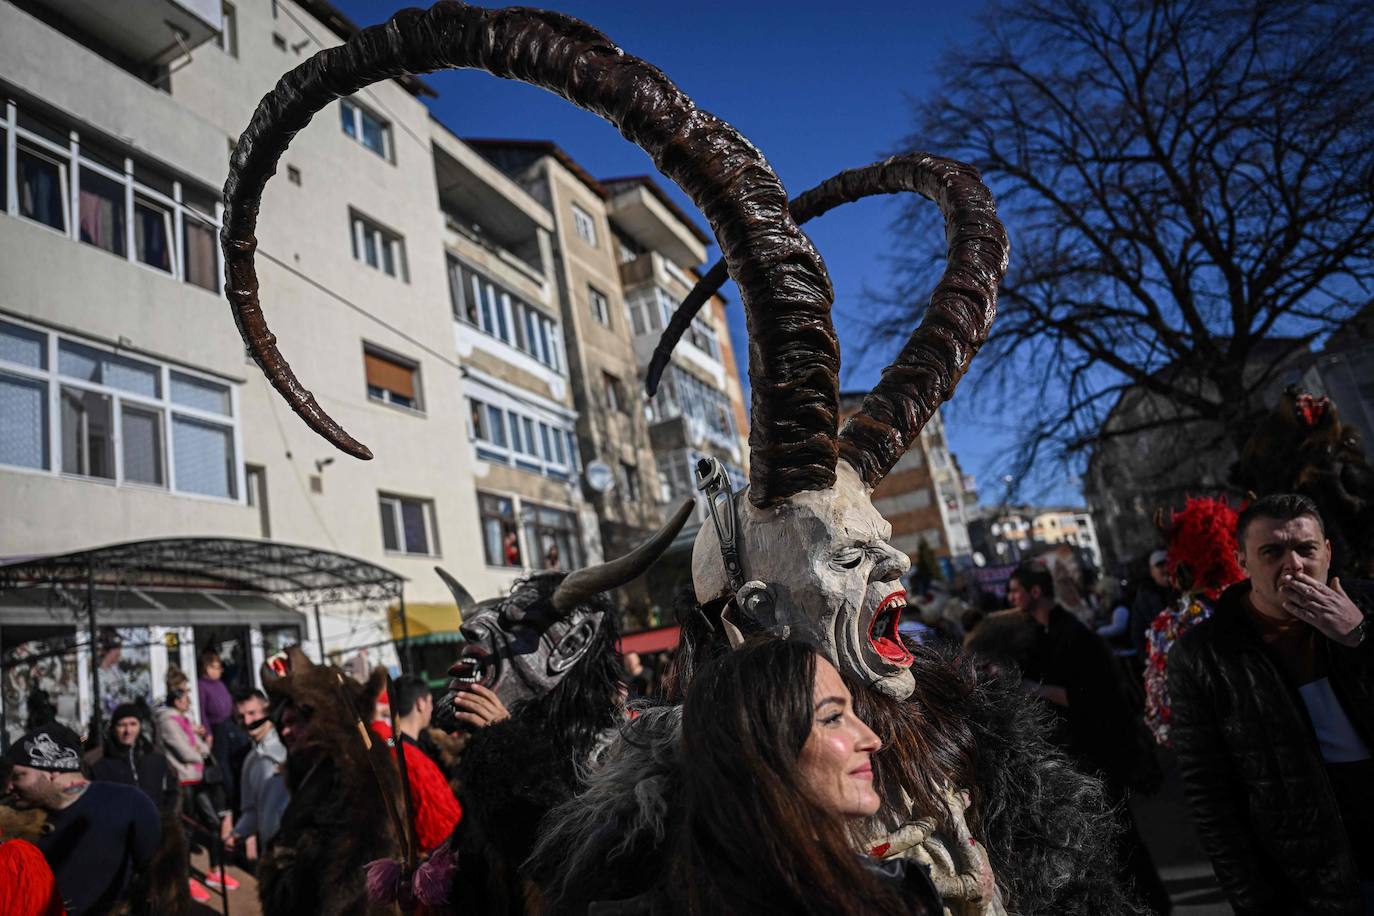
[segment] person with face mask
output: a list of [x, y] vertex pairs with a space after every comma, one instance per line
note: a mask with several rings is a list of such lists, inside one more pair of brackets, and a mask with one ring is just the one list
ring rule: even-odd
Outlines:
[[1237, 523], [1238, 560], [1248, 578], [1223, 591], [1212, 617], [1196, 625], [1175, 643], [1168, 658], [1168, 685], [1172, 701], [1172, 736], [1194, 822], [1220, 882], [1237, 914], [1374, 914], [1374, 639], [1368, 635], [1374, 610], [1374, 586], [1328, 578], [1333, 551], [1316, 504], [1302, 495], [1280, 494], [1257, 499], [1240, 513]]
[[253, 741], [252, 749], [243, 761], [240, 777], [241, 797], [240, 816], [230, 829], [222, 829], [222, 838], [227, 848], [232, 850], [240, 841], [256, 837], [254, 852], [260, 855], [276, 834], [290, 798], [282, 770], [288, 754], [269, 716], [269, 706], [266, 695], [258, 689], [246, 689], [234, 695], [234, 714], [236, 723]]
[[69, 915], [113, 913], [128, 896], [136, 874], [147, 868], [158, 848], [160, 831], [157, 808], [142, 792], [132, 786], [88, 781], [81, 767], [79, 738], [67, 728], [54, 722], [22, 737], [6, 751], [2, 763], [12, 768], [3, 788], [18, 808], [41, 809], [47, 813], [48, 830], [36, 843], [52, 869]]

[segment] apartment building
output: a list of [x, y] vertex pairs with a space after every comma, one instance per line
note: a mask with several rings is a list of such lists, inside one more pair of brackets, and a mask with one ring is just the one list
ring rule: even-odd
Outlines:
[[[976, 502], [972, 479], [964, 476], [948, 447], [942, 415], [937, 411], [929, 420], [918, 438], [875, 489], [873, 495], [873, 504], [893, 527], [892, 544], [915, 561], [923, 544], [939, 559], [943, 572], [948, 573], [970, 561], [971, 550], [967, 516]], [[841, 420], [858, 411], [866, 392], [845, 392], [840, 395]]]
[[1052, 545], [1065, 544], [1083, 549], [1091, 557], [1094, 568], [1103, 569], [1103, 557], [1092, 516], [1085, 507], [1045, 507], [1035, 512], [1030, 525], [1031, 538], [1034, 542]]
[[[0, 434], [0, 653], [4, 733], [13, 738], [39, 696], [77, 728], [122, 699], [157, 696], [168, 665], [193, 666], [197, 649], [215, 647], [227, 657], [230, 678], [250, 683], [263, 657], [292, 642], [358, 665], [397, 661], [390, 642], [403, 616], [417, 667], [441, 666], [458, 613], [432, 568], [442, 564], [478, 596], [494, 595], [529, 569], [599, 560], [596, 519], [575, 483], [582, 468], [557, 246], [560, 218], [433, 121], [421, 98], [432, 90], [414, 77], [380, 83], [327, 108], [297, 136], [265, 193], [258, 231], [262, 301], [283, 352], [322, 405], [376, 453], [368, 463], [335, 452], [292, 414], [245, 355], [222, 292], [218, 203], [233, 143], [278, 75], [354, 29], [321, 0], [25, 0], [0, 6]], [[614, 295], [615, 265], [608, 252], [602, 280]]]
[[[665, 503], [656, 451], [644, 410], [640, 373], [619, 262], [622, 254], [611, 190], [550, 141], [468, 140], [469, 144], [538, 199], [551, 215], [554, 227], [552, 240], [561, 314], [569, 332], [568, 356], [581, 460], [585, 467], [583, 490], [600, 522], [597, 531], [604, 555], [619, 556], [632, 549], [663, 522]], [[632, 621], [644, 619], [653, 600], [642, 581], [620, 590], [619, 602]], [[706, 255], [701, 230], [695, 229], [693, 256], [698, 264]]]

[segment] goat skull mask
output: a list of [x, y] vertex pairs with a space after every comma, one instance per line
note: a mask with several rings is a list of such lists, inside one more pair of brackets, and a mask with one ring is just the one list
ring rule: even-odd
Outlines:
[[[732, 588], [722, 561], [719, 537], [713, 524], [702, 525], [693, 549], [692, 575], [697, 599], [702, 605], [729, 596], [758, 627], [806, 640], [817, 647], [839, 670], [900, 700], [913, 693], [912, 656], [898, 637], [897, 627], [906, 596], [901, 577], [909, 568], [909, 558], [890, 544], [891, 527], [873, 506], [867, 486], [847, 461], [840, 460], [833, 488], [803, 491], [773, 508], [757, 508], [746, 498], [735, 498], [737, 541], [746, 585], [737, 592]], [[767, 590], [767, 601], [754, 601], [761, 583]]]

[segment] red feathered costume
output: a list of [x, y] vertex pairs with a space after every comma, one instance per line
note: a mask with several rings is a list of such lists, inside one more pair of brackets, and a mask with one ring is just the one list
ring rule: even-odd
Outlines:
[[63, 916], [65, 912], [52, 872], [42, 853], [36, 846], [22, 839], [9, 839], [0, 835], [0, 916]]
[[1174, 606], [1165, 608], [1153, 621], [1147, 635], [1148, 656], [1144, 677], [1146, 700], [1146, 722], [1158, 742], [1168, 747], [1171, 712], [1167, 684], [1167, 654], [1176, 640], [1191, 627], [1210, 616], [1213, 603], [1226, 587], [1246, 577], [1237, 561], [1235, 533], [1237, 514], [1223, 499], [1190, 498], [1182, 511], [1173, 513], [1167, 528], [1169, 540], [1167, 564], [1170, 576], [1184, 594]]
[[[441, 770], [419, 747], [407, 741], [402, 741], [413, 806], [413, 821], [421, 853], [430, 853], [451, 834], [461, 818], [461, 808]], [[373, 721], [370, 726], [373, 732], [385, 741], [391, 742], [392, 734], [390, 725], [382, 721]]]

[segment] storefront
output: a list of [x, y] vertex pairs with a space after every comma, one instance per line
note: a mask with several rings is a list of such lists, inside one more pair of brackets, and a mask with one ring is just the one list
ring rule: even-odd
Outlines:
[[167, 671], [174, 665], [195, 678], [197, 652], [212, 647], [222, 656], [229, 688], [258, 686], [261, 661], [291, 645], [300, 645], [316, 661], [340, 648], [322, 637], [321, 607], [375, 603], [403, 607], [402, 577], [366, 561], [312, 548], [238, 539], [181, 538], [127, 543], [68, 554], [0, 563], [0, 749], [36, 723], [55, 718], [82, 734], [101, 728], [112, 710], [122, 702], [161, 703]]

